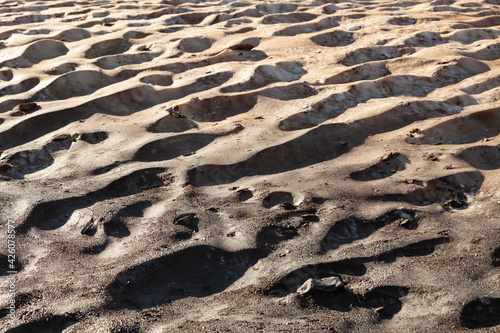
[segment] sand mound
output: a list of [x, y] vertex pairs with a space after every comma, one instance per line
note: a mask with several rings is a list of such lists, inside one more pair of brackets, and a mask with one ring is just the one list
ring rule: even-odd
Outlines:
[[15, 323], [10, 322], [10, 295], [4, 291], [0, 300], [1, 330], [8, 332], [321, 332], [420, 331], [447, 332], [478, 328], [498, 330], [500, 326], [500, 87], [500, 3], [496, 0], [470, 2], [461, 0], [417, 1], [212, 1], [178, 0], [76, 2], [42, 1], [4, 2], [0, 7], [0, 208], [2, 239], [7, 239], [9, 219], [16, 223], [16, 258], [10, 261], [7, 241], [0, 250], [2, 290], [9, 290], [8, 278], [15, 275]]

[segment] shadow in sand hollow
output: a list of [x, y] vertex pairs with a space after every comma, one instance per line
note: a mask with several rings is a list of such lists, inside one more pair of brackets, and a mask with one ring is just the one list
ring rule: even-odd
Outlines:
[[[409, 288], [402, 286], [380, 286], [358, 295], [341, 280], [343, 275], [357, 277], [365, 275], [367, 271], [365, 264], [372, 262], [393, 262], [400, 257], [426, 256], [433, 253], [437, 245], [447, 243], [451, 240], [446, 237], [437, 237], [413, 243], [384, 252], [378, 255], [371, 256], [305, 266], [288, 273], [271, 286], [264, 293], [270, 296], [283, 297], [295, 293], [303, 306], [310, 307], [319, 306], [342, 312], [351, 311], [353, 307], [362, 307], [375, 310], [379, 319], [390, 319], [402, 309], [402, 303], [400, 299], [408, 294]], [[304, 287], [313, 280], [322, 284], [321, 280], [335, 278], [340, 283], [334, 288], [327, 289], [325, 285], [318, 288], [311, 288], [307, 291]]]
[[424, 186], [401, 194], [387, 194], [379, 196], [375, 196], [371, 198], [372, 200], [389, 201], [404, 201], [417, 206], [425, 206], [437, 203], [443, 204], [451, 202], [455, 202], [455, 208], [467, 208], [467, 198], [465, 194], [470, 194], [474, 195], [481, 186], [485, 178], [480, 171], [472, 171], [470, 172], [461, 172], [438, 178], [429, 180], [425, 182]]
[[187, 171], [190, 183], [195, 186], [208, 186], [233, 182], [243, 177], [258, 175], [275, 174], [309, 166], [318, 163], [334, 159], [348, 152], [353, 148], [362, 144], [371, 135], [392, 131], [408, 125], [416, 121], [458, 113], [464, 105], [476, 104], [477, 102], [468, 96], [456, 96], [444, 102], [428, 101], [419, 101], [395, 107], [380, 114], [351, 123], [338, 123], [322, 125], [312, 129], [298, 137], [285, 143], [264, 149], [244, 161], [227, 165], [202, 165]]
[[230, 252], [207, 245], [199, 245], [154, 259], [121, 272], [108, 287], [108, 291], [111, 298], [108, 303], [108, 307], [115, 308], [139, 309], [152, 307], [190, 296], [201, 297], [221, 292], [227, 288], [260, 259], [268, 255], [268, 251], [263, 249], [248, 249], [235, 252]]
[[[111, 309], [141, 309], [163, 304], [191, 296], [202, 297], [219, 293], [224, 291], [245, 274], [246, 271], [261, 259], [267, 257], [278, 243], [291, 239], [298, 236], [297, 230], [293, 228], [283, 228], [272, 226], [261, 229], [256, 236], [257, 247], [233, 252], [207, 245], [194, 246], [150, 260], [120, 272], [108, 287], [109, 298], [106, 306]], [[190, 213], [177, 216], [173, 223], [186, 225], [180, 221], [188, 217], [192, 224], [189, 228], [197, 227], [197, 218], [195, 214]]]
[[[60, 228], [67, 222], [74, 211], [91, 206], [96, 203], [111, 198], [115, 198], [127, 196], [139, 193], [150, 188], [162, 186], [164, 181], [158, 175], [166, 170], [163, 168], [151, 168], [136, 171], [112, 182], [102, 189], [89, 193], [84, 196], [74, 197], [41, 203], [34, 207], [24, 222], [17, 229], [19, 233], [25, 233], [32, 227], [44, 230], [48, 230]], [[118, 228], [121, 236], [125, 235], [128, 232], [123, 228]]]

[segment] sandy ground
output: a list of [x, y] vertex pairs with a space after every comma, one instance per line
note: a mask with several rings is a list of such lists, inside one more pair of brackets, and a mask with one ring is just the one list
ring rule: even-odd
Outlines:
[[[373, 1], [259, 1], [255, 0], [43, 1], [3, 1], [0, 6], [0, 260], [0, 331], [9, 332], [427, 332], [500, 331], [500, 6], [499, 0]], [[9, 263], [8, 239], [9, 219], [15, 222], [16, 261]], [[9, 287], [15, 278], [15, 323], [11, 322]]]

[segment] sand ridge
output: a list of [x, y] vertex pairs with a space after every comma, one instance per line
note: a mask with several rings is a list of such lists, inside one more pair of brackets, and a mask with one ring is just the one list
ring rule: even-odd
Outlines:
[[[258, 1], [254, 0], [44, 1], [4, 1], [0, 6], [0, 207], [2, 236], [7, 234], [7, 220], [16, 221], [17, 325], [8, 325], [8, 295], [0, 297], [0, 328], [9, 332], [318, 332], [363, 332], [372, 331], [445, 332], [477, 329], [494, 332], [500, 326], [500, 208], [500, 3], [496, 0], [374, 1]], [[2, 288], [7, 289], [7, 245], [0, 249]], [[335, 288], [322, 283], [337, 281]]]

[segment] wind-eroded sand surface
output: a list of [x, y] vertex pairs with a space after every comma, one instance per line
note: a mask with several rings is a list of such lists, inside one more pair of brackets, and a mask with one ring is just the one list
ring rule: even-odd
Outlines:
[[[0, 329], [6, 332], [412, 332], [499, 331], [500, 323], [500, 4], [499, 0], [373, 1], [183, 1], [109, 1], [4, 1], [0, 6], [0, 163], [1, 270]], [[16, 326], [8, 325], [7, 222], [9, 218], [17, 223]]]

